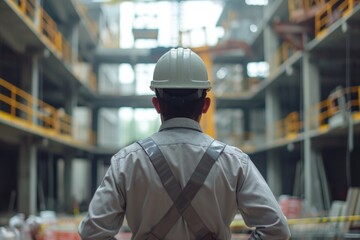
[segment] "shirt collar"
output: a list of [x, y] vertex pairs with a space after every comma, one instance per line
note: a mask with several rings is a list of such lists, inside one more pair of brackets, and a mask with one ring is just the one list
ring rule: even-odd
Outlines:
[[185, 128], [195, 130], [201, 132], [202, 132], [202, 130], [200, 125], [198, 122], [188, 118], [173, 118], [163, 122], [160, 127], [159, 131], [167, 130], [175, 128]]

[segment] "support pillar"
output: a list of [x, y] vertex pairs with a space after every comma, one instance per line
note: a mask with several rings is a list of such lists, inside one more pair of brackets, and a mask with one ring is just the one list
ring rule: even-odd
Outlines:
[[[277, 136], [277, 131], [276, 123], [280, 120], [281, 116], [280, 105], [280, 101], [278, 95], [278, 91], [275, 89], [267, 89], [265, 95], [265, 99], [266, 107], [265, 111], [266, 129], [266, 140], [267, 144], [274, 142]], [[280, 195], [282, 190], [282, 183], [281, 174], [278, 174], [282, 171], [281, 168], [281, 161], [278, 150], [267, 151], [267, 181], [275, 196]]]
[[[268, 88], [265, 94], [265, 110], [266, 140], [267, 144], [273, 143], [276, 137], [277, 132], [276, 123], [281, 118], [280, 103], [276, 89]], [[276, 149], [272, 151], [267, 151], [267, 181], [275, 196], [281, 194], [281, 175], [279, 174], [281, 171], [281, 164], [279, 154]], [[274, 31], [270, 21], [264, 28], [264, 59], [269, 65], [270, 77], [276, 66], [276, 53], [279, 46], [279, 39], [278, 34]], [[266, 11], [271, 11], [271, 8], [264, 8], [264, 16], [270, 13]]]
[[[98, 179], [97, 160], [94, 156], [91, 159], [91, 195], [95, 192], [98, 186], [97, 179]], [[92, 112], [92, 131], [96, 133], [95, 135], [94, 144], [97, 145], [98, 145], [98, 125], [100, 108], [93, 108], [91, 112]]]
[[282, 194], [282, 181], [281, 174], [280, 174], [282, 170], [281, 167], [281, 160], [278, 151], [274, 150], [276, 151], [268, 151], [267, 154], [267, 182], [268, 184], [275, 196], [278, 196]]
[[36, 146], [32, 142], [32, 138], [28, 137], [23, 140], [23, 142], [20, 146], [19, 162], [18, 169], [18, 195], [17, 199], [18, 205], [18, 212], [26, 214], [37, 214], [37, 154], [37, 150]]
[[244, 130], [243, 128], [244, 136], [242, 139], [244, 142], [251, 140], [252, 140], [250, 135], [249, 137], [249, 133], [251, 132], [251, 128], [250, 113], [251, 110], [248, 108], [244, 108], [243, 110], [242, 108], [243, 114], [243, 124]]
[[71, 212], [72, 212], [73, 199], [72, 198], [72, 172], [73, 156], [71, 155], [67, 155], [64, 159], [64, 206], [66, 211]]
[[65, 210], [64, 209], [65, 203], [65, 188], [64, 184], [65, 180], [64, 178], [65, 174], [64, 175], [65, 169], [65, 163], [64, 159], [61, 158], [56, 160], [57, 181], [57, 209], [61, 211]]
[[48, 158], [48, 163], [47, 161], [48, 169], [48, 175], [47, 173], [48, 179], [48, 194], [47, 205], [48, 209], [55, 209], [55, 191], [56, 187], [55, 182], [56, 182], [55, 175], [56, 177], [55, 170], [56, 169], [55, 164], [54, 157], [52, 153], [49, 153]]
[[[37, 173], [37, 147], [35, 146], [34, 139], [30, 137], [23, 138], [24, 143], [20, 145], [19, 153], [18, 182], [18, 211], [27, 214], [36, 214], [37, 212]], [[34, 100], [32, 103], [32, 111], [37, 112], [37, 101], [39, 94], [39, 81], [40, 77], [39, 64], [39, 58], [37, 54], [33, 53], [29, 53], [22, 64], [22, 73], [21, 77], [20, 88], [31, 94]], [[37, 123], [36, 114], [31, 114], [31, 121], [34, 125]], [[23, 111], [23, 118], [28, 120], [29, 116]]]
[[71, 31], [70, 42], [72, 49], [71, 63], [75, 63], [79, 61], [78, 58], [79, 52], [78, 54], [79, 44], [79, 22], [75, 23], [71, 23]]
[[274, 142], [278, 135], [277, 134], [278, 129], [277, 126], [277, 122], [282, 119], [281, 118], [280, 102], [278, 92], [276, 89], [267, 89], [265, 95], [265, 110], [266, 132], [266, 141], [268, 144]]
[[[65, 90], [64, 95], [68, 97], [65, 98], [65, 112], [71, 116], [73, 115], [73, 111], [76, 106], [77, 106], [78, 102], [78, 95], [77, 93], [75, 84], [69, 84], [69, 88], [71, 89], [63, 89]], [[70, 97], [69, 95], [70, 92]]]
[[316, 201], [314, 192], [319, 190], [314, 187], [314, 182], [318, 180], [313, 173], [313, 167], [317, 153], [312, 149], [310, 132], [313, 127], [312, 125], [313, 119], [311, 119], [312, 115], [310, 111], [311, 107], [312, 107], [320, 101], [320, 77], [319, 72], [314, 63], [311, 62], [310, 55], [308, 52], [303, 52], [303, 89], [304, 123], [304, 192], [306, 203], [306, 211], [310, 211], [310, 209], [314, 206]]
[[69, 19], [69, 22], [59, 26], [60, 30], [64, 35], [66, 39], [68, 39], [71, 51], [71, 55], [69, 59], [70, 63], [74, 63], [78, 62], [78, 58], [79, 52], [78, 54], [79, 44], [79, 24], [78, 20], [73, 19]]
[[[21, 70], [22, 70], [20, 88], [25, 91], [31, 94], [33, 98], [32, 107], [33, 112], [36, 112], [38, 108], [38, 104], [37, 100], [39, 99], [40, 79], [39, 60], [39, 56], [36, 54], [32, 54], [24, 59]], [[36, 124], [37, 123], [36, 114], [32, 114], [32, 120], [31, 118], [32, 123]], [[26, 118], [29, 116], [23, 116]]]
[[41, 6], [41, 0], [36, 0], [34, 6], [35, 6], [34, 13], [34, 23], [37, 28], [39, 27], [42, 21], [42, 17], [41, 13], [42, 15]]
[[269, 64], [269, 68], [270, 74], [271, 76], [271, 73], [274, 69], [276, 66], [276, 54], [277, 50], [279, 47], [279, 41], [278, 36], [274, 31], [271, 25], [268, 25], [264, 27], [264, 40], [265, 38], [264, 45], [264, 60]]

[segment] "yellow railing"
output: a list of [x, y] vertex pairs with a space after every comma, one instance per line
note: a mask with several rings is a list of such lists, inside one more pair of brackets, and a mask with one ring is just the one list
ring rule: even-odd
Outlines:
[[58, 134], [71, 135], [71, 117], [64, 113], [59, 114], [59, 110], [44, 102], [38, 99], [34, 99], [31, 95], [8, 82], [0, 78], [0, 86], [3, 90], [0, 94], [1, 112], [6, 113], [13, 119], [25, 122], [29, 125], [34, 125], [41, 128], [45, 129], [50, 130]]
[[[341, 222], [347, 222], [360, 221], [360, 215], [349, 215], [351, 216], [346, 216], [326, 217], [322, 217], [304, 218], [288, 219], [287, 221], [289, 226], [301, 224], [315, 224], [315, 223], [319, 224], [323, 224]], [[244, 221], [245, 220], [235, 220], [231, 223], [230, 228], [234, 231], [241, 229], [249, 229], [246, 225]], [[335, 228], [331, 230], [335, 231]]]
[[[345, 88], [332, 94], [325, 100], [320, 102], [312, 107], [308, 113], [312, 124], [312, 129], [318, 128], [320, 130], [328, 130], [329, 119], [341, 111], [339, 104], [339, 98], [344, 97], [345, 101], [346, 101], [345, 105], [347, 111], [351, 112], [352, 118], [356, 120], [360, 118], [360, 86], [352, 86], [354, 87]], [[276, 124], [276, 129], [275, 138], [278, 139], [285, 138], [289, 140], [295, 138], [299, 133], [303, 131], [303, 122], [300, 120], [298, 112], [291, 112], [283, 119], [279, 120]]]
[[292, 47], [287, 42], [283, 42], [274, 54], [273, 58], [272, 56], [273, 61], [270, 61], [270, 75], [282, 64], [290, 57], [292, 56], [292, 55], [296, 50]]
[[[65, 63], [70, 63], [77, 60], [73, 55], [73, 50], [67, 41], [59, 30], [57, 24], [39, 4], [34, 0], [12, 0], [18, 8], [23, 15], [30, 21], [39, 32], [41, 37], [42, 35], [48, 41], [47, 44], [50, 44], [50, 48], [54, 50], [58, 57], [62, 59]], [[93, 31], [97, 32], [96, 31], [96, 24], [92, 22], [91, 24]], [[96, 83], [96, 76], [89, 85], [93, 88], [96, 84], [93, 83], [94, 80]], [[39, 24], [37, 27], [34, 20], [39, 19]], [[38, 11], [38, 15], [34, 14]]]
[[36, 1], [34, 0], [27, 0], [25, 1], [18, 1], [19, 6], [23, 13], [25, 13], [25, 15], [32, 19], [36, 18], [35, 17]]
[[293, 112], [289, 114], [288, 114], [286, 118], [284, 120], [286, 137], [289, 138], [296, 137], [300, 132], [302, 128], [302, 122], [300, 121], [299, 114], [298, 112]]
[[299, 113], [295, 111], [288, 114], [285, 118], [281, 120], [276, 123], [276, 130], [277, 128], [276, 137], [278, 139], [285, 138], [288, 140], [292, 139], [297, 137], [300, 132], [302, 131], [303, 125], [302, 121], [300, 121]]
[[62, 55], [62, 47], [63, 47], [62, 43], [63, 39], [62, 40], [62, 35], [58, 30], [57, 25], [55, 22], [47, 13], [43, 8], [41, 8], [40, 13], [40, 28], [39, 26], [40, 31], [50, 42], [55, 48], [58, 52], [58, 53]]
[[[63, 37], [60, 31], [59, 31], [55, 22], [40, 5], [39, 3], [34, 0], [13, 0], [13, 1], [23, 15], [34, 24], [35, 29], [36, 29], [40, 32], [41, 36], [43, 36], [50, 42], [51, 46], [55, 49], [57, 54], [61, 57], [66, 54], [63, 52], [71, 52], [71, 49], [69, 49], [69, 45], [64, 43], [67, 41]], [[39, 22], [37, 27], [35, 23], [38, 18]], [[38, 10], [38, 16], [36, 13]]]
[[285, 42], [281, 44], [281, 45], [277, 51], [276, 56], [276, 67], [280, 66], [281, 64], [289, 58], [290, 51], [290, 47], [288, 43]]
[[288, 5], [290, 20], [294, 20], [296, 19], [298, 15], [297, 13], [298, 11], [302, 11], [304, 14], [313, 16], [313, 15], [314, 9], [325, 5], [325, 0], [289, 0], [288, 3]]
[[345, 88], [340, 91], [334, 93], [329, 96], [326, 100], [322, 101], [314, 106], [311, 110], [310, 116], [313, 116], [311, 120], [314, 121], [314, 125], [321, 129], [325, 130], [328, 129], [329, 119], [341, 111], [339, 104], [339, 98], [344, 97], [346, 106], [345, 106], [347, 111], [351, 112], [353, 118], [360, 119], [360, 86], [352, 86], [354, 87]]
[[316, 37], [319, 37], [323, 35], [326, 31], [329, 26], [339, 18], [340, 18], [347, 15], [348, 14], [353, 11], [354, 6], [360, 2], [359, 0], [331, 0], [327, 2], [325, 6], [318, 11], [315, 16], [315, 33]]
[[[28, 127], [32, 127], [34, 129], [39, 129], [45, 131], [45, 133], [59, 138], [64, 137], [74, 140], [72, 134], [72, 118], [61, 109], [57, 109], [50, 105], [38, 99], [33, 98], [30, 94], [20, 89], [8, 82], [0, 78], [0, 115], [6, 117], [12, 121], [22, 124]], [[89, 139], [88, 144], [93, 144], [94, 142], [95, 134], [89, 131]]]
[[85, 23], [88, 28], [89, 31], [93, 38], [96, 40], [98, 39], [99, 31], [97, 24], [89, 17], [87, 7], [79, 3], [76, 3], [75, 1], [76, 6], [77, 6], [79, 11], [84, 19], [85, 19]]
[[97, 84], [96, 77], [95, 73], [91, 70], [90, 69], [89, 74], [88, 85], [91, 90], [95, 92], [97, 91]]

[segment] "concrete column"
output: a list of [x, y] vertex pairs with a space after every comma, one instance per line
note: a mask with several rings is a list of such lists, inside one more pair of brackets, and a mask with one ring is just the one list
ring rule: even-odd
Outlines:
[[[94, 193], [97, 188], [98, 184], [97, 185], [98, 174], [97, 163], [97, 159], [93, 156], [92, 155], [91, 162], [91, 195]], [[98, 145], [98, 125], [100, 108], [93, 108], [91, 112], [92, 112], [92, 129], [95, 133], [95, 145]]]
[[99, 122], [99, 117], [100, 109], [98, 108], [93, 107], [91, 110], [91, 115], [92, 117], [91, 122], [92, 126], [91, 127], [92, 130], [95, 134], [95, 145], [98, 145], [98, 133], [99, 135], [98, 131], [99, 127], [98, 128]]
[[[136, 88], [137, 78], [137, 74], [135, 66], [135, 64], [133, 64], [135, 63], [131, 64], [134, 74], [134, 79], [133, 84], [132, 88], [133, 86], [132, 92], [135, 96], [136, 94]], [[135, 62], [135, 60], [131, 61], [133, 62]]]
[[97, 160], [94, 156], [91, 160], [91, 194], [92, 196], [95, 192], [98, 186], [98, 158]]
[[18, 205], [18, 211], [25, 214], [37, 214], [37, 154], [37, 150], [36, 146], [32, 142], [32, 138], [28, 137], [24, 139], [22, 144], [20, 144], [19, 156], [18, 175], [18, 195], [17, 199]]
[[266, 134], [266, 141], [268, 144], [273, 142], [276, 138], [277, 134], [277, 127], [276, 129], [277, 123], [281, 117], [280, 102], [278, 94], [278, 91], [275, 89], [267, 89], [265, 93], [265, 112]]
[[268, 25], [264, 27], [264, 40], [265, 38], [264, 45], [264, 59], [269, 65], [270, 73], [274, 68], [276, 64], [275, 59], [276, 61], [276, 54], [278, 47], [279, 49], [279, 44], [278, 35], [273, 31], [272, 26]]
[[303, 102], [304, 110], [303, 108], [304, 116], [304, 180], [304, 188], [306, 203], [306, 209], [309, 211], [314, 204], [315, 200], [314, 195], [314, 191], [318, 191], [314, 187], [314, 182], [317, 180], [312, 172], [312, 167], [314, 163], [316, 154], [313, 150], [311, 145], [311, 141], [310, 134], [312, 117], [309, 111], [314, 105], [320, 101], [320, 77], [319, 72], [314, 63], [312, 63], [310, 59], [310, 55], [308, 52], [304, 52], [302, 61], [303, 67]]
[[[36, 112], [38, 103], [37, 101], [39, 97], [39, 83], [40, 79], [39, 62], [39, 56], [36, 54], [32, 54], [25, 58], [22, 64], [21, 79], [20, 88], [25, 91], [32, 95], [32, 96], [34, 100], [32, 104], [32, 106], [33, 112]], [[35, 114], [32, 114], [32, 123], [36, 124], [37, 120]], [[29, 116], [24, 116], [27, 117]]]
[[100, 184], [104, 177], [108, 168], [105, 163], [105, 160], [103, 159], [97, 159], [97, 186], [100, 185]]
[[71, 34], [69, 40], [70, 38], [70, 44], [72, 48], [72, 51], [71, 62], [78, 62], [79, 48], [79, 22], [75, 23], [71, 23]]
[[[267, 89], [265, 95], [266, 93], [265, 99], [266, 107], [265, 111], [266, 125], [266, 139], [267, 143], [273, 142], [275, 135], [275, 123], [279, 120], [280, 114], [280, 108], [279, 110], [280, 105], [279, 100], [277, 94], [274, 89]], [[266, 62], [268, 62], [271, 71], [276, 64], [274, 60], [276, 55], [276, 52], [279, 46], [279, 42], [277, 34], [273, 31], [272, 26], [268, 24], [264, 29], [264, 57]]]
[[65, 188], [64, 184], [65, 180], [64, 178], [65, 174], [64, 175], [65, 169], [64, 171], [65, 167], [64, 159], [57, 159], [56, 162], [57, 180], [57, 188], [56, 186], [57, 192], [57, 208], [62, 211], [63, 209], [64, 211], [65, 201]]
[[73, 156], [69, 154], [70, 155], [65, 156], [64, 161], [64, 206], [66, 211], [71, 212], [72, 212], [73, 199], [72, 192], [72, 172]]
[[48, 163], [47, 161], [48, 169], [48, 194], [47, 205], [48, 209], [55, 209], [55, 188], [56, 190], [55, 181], [55, 170], [56, 168], [53, 154], [51, 153], [49, 153], [48, 158]]
[[281, 195], [282, 191], [282, 181], [281, 174], [280, 174], [282, 170], [281, 167], [281, 160], [278, 151], [274, 150], [275, 151], [268, 151], [267, 154], [267, 166], [266, 164], [267, 170], [266, 168], [267, 174], [267, 182], [269, 186], [273, 192], [275, 196], [277, 196]]
[[[70, 89], [65, 89], [64, 96], [68, 96], [65, 99], [65, 112], [70, 115], [73, 115], [73, 109], [77, 106], [78, 102], [78, 95], [77, 90], [75, 84], [68, 84], [68, 85]], [[69, 95], [70, 93], [70, 97]]]
[[242, 140], [248, 141], [249, 139], [249, 135], [247, 134], [251, 132], [250, 111], [252, 110], [248, 108], [244, 108], [243, 110], [242, 108], [243, 114], [243, 127], [244, 127], [243, 131], [245, 135], [244, 136]]
[[[266, 136], [266, 140], [267, 144], [273, 143], [275, 141], [277, 132], [276, 124], [280, 119], [281, 115], [280, 110], [280, 102], [276, 89], [267, 89], [265, 95], [265, 101], [266, 105], [265, 106]], [[267, 151], [267, 181], [270, 187], [275, 195], [276, 196], [281, 194], [281, 186], [282, 181], [280, 171], [281, 173], [281, 167], [279, 154], [277, 150]]]
[[[28, 137], [24, 139], [24, 143], [20, 145], [19, 163], [18, 172], [18, 211], [27, 214], [37, 214], [37, 149], [32, 138]], [[39, 97], [39, 59], [36, 53], [30, 53], [24, 60], [22, 64], [22, 70], [20, 86], [21, 89], [31, 94], [34, 100], [32, 103], [32, 112], [37, 112], [37, 100]], [[35, 114], [31, 114], [31, 122], [36, 124], [37, 120]], [[30, 116], [23, 112], [23, 118], [27, 120]]]
[[39, 27], [42, 20], [41, 11], [40, 12], [41, 8], [41, 2], [40, 0], [36, 0], [35, 2], [34, 17], [34, 23], [36, 27]]
[[[39, 99], [39, 82], [40, 78], [39, 69], [39, 60], [38, 56], [34, 55], [32, 58], [32, 72], [31, 79], [32, 77], [31, 84], [31, 95], [33, 96], [34, 100], [33, 104], [32, 105], [33, 112], [36, 112], [38, 108], [38, 104], [37, 100]], [[36, 115], [35, 117], [33, 113], [32, 121], [33, 123], [37, 123], [37, 120]]]
[[65, 38], [66, 38], [70, 48], [71, 48], [71, 52], [70, 61], [71, 63], [78, 62], [79, 42], [79, 28], [80, 30], [79, 24], [80, 24], [78, 20], [76, 19], [68, 19], [68, 22], [63, 25], [58, 26], [60, 30], [63, 34]]

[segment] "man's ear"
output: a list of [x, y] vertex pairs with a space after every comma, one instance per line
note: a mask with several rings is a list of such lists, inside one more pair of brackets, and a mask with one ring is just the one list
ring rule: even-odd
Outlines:
[[160, 115], [161, 112], [159, 104], [159, 102], [158, 98], [154, 97], [152, 99], [152, 103], [153, 103], [155, 110], [156, 108], [157, 113], [159, 113]]
[[211, 104], [211, 99], [208, 97], [206, 97], [204, 103], [202, 110], [202, 113], [205, 114], [208, 110]]

